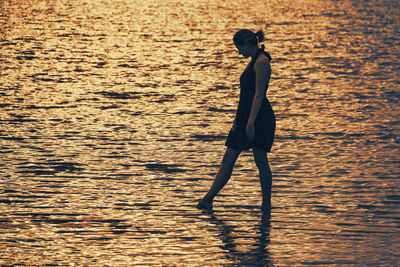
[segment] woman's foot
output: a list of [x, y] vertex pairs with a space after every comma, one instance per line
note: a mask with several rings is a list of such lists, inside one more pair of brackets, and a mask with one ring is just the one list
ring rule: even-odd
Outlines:
[[212, 210], [212, 202], [204, 201], [206, 200], [201, 200], [196, 206], [197, 209], [208, 210]]

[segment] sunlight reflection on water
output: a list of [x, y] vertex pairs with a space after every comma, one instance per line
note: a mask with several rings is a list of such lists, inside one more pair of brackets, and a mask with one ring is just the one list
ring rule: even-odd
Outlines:
[[[1, 147], [0, 236], [0, 264], [119, 265], [275, 265], [279, 266], [320, 264], [389, 265], [399, 263], [399, 139], [400, 126], [399, 113], [399, 4], [391, 1], [241, 1], [162, 1], [1, 1], [0, 25], [0, 143]], [[272, 217], [262, 217], [258, 209], [261, 199], [256, 170], [250, 153], [244, 153], [239, 159], [231, 181], [216, 200], [214, 214], [204, 214], [194, 209], [194, 204], [209, 187], [224, 152], [224, 140], [231, 126], [238, 99], [238, 78], [246, 63], [235, 50], [231, 40], [235, 31], [243, 27], [266, 31], [266, 46], [272, 57], [273, 74], [268, 94], [277, 115], [277, 136], [270, 158], [274, 179]]]

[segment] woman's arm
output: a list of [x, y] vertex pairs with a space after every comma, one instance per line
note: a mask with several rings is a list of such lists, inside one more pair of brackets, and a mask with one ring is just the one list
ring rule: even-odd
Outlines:
[[265, 93], [266, 88], [271, 76], [271, 68], [268, 60], [258, 60], [255, 64], [255, 74], [256, 78], [255, 87], [256, 85], [255, 91], [254, 100], [253, 98], [252, 106], [246, 129], [247, 135], [248, 140], [254, 140], [254, 122], [256, 118], [262, 103], [264, 99]]

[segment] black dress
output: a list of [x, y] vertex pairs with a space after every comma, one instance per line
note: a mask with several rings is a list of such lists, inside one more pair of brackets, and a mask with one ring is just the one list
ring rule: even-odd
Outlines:
[[[261, 53], [265, 53], [270, 60], [270, 55], [262, 50], [264, 49], [259, 49], [247, 67], [240, 76], [240, 98], [233, 126], [228, 135], [225, 145], [228, 147], [238, 150], [247, 150], [250, 148], [255, 148], [269, 152], [270, 152], [273, 143], [276, 125], [276, 119], [270, 103], [265, 95], [257, 116], [254, 123], [255, 127], [255, 138], [250, 142], [247, 138], [246, 131], [246, 127], [251, 110], [253, 100], [255, 93], [255, 86], [256, 80], [254, 68], [254, 65], [258, 57]], [[265, 92], [267, 91], [268, 85], [267, 83]]]

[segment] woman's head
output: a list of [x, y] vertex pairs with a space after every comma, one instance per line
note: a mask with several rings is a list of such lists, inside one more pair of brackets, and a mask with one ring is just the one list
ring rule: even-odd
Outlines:
[[233, 40], [235, 45], [239, 51], [240, 54], [247, 58], [251, 55], [251, 51], [258, 48], [258, 43], [263, 41], [264, 40], [264, 36], [263, 31], [259, 31], [255, 33], [253, 31], [246, 29], [242, 29], [238, 31], [234, 34]]
[[244, 46], [244, 45], [253, 46], [258, 46], [258, 43], [262, 42], [264, 39], [264, 34], [262, 30], [259, 31], [255, 33], [253, 31], [246, 29], [242, 29], [238, 31], [234, 34], [233, 40], [235, 44], [235, 45], [239, 45]]

